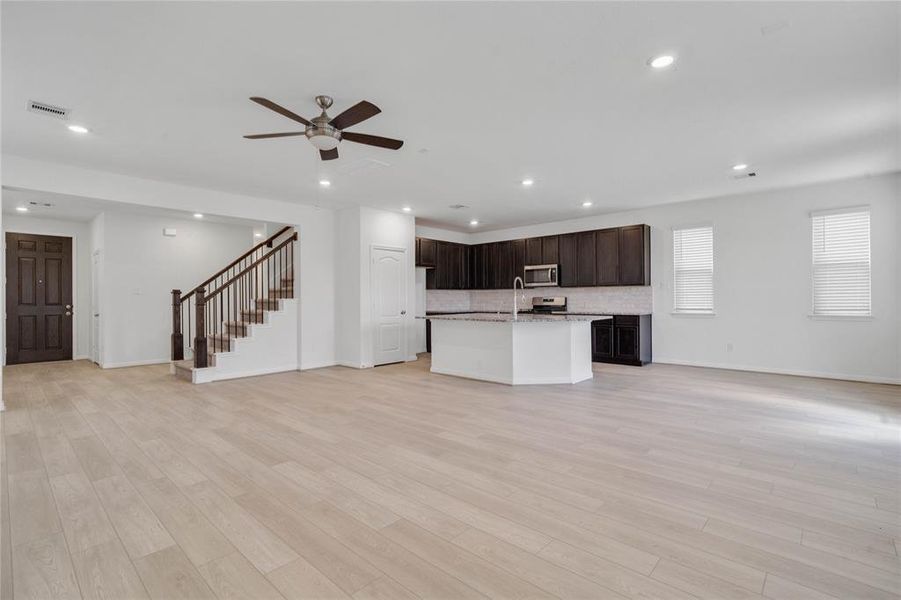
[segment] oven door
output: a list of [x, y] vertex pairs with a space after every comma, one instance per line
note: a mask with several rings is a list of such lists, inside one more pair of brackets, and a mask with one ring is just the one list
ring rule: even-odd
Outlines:
[[524, 267], [524, 282], [526, 287], [548, 287], [557, 285], [557, 279], [558, 265], [554, 264], [546, 265], [532, 265]]

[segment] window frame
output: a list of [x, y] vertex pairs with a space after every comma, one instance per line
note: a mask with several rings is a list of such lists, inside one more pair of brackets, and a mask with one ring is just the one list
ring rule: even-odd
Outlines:
[[[673, 288], [672, 299], [672, 309], [671, 314], [679, 316], [698, 317], [708, 317], [715, 316], [716, 298], [716, 286], [715, 282], [716, 274], [716, 229], [713, 222], [707, 221], [695, 223], [682, 224], [671, 227], [671, 240], [672, 258], [671, 265], [673, 270], [672, 275]], [[710, 308], [698, 309], [681, 308], [677, 306], [677, 288], [676, 279], [677, 275], [676, 258], [676, 232], [694, 229], [710, 229], [710, 254], [711, 260], [710, 281], [711, 303]]]
[[[808, 223], [809, 279], [810, 289], [808, 318], [813, 320], [866, 321], [873, 320], [873, 254], [872, 250], [873, 238], [873, 213], [871, 205], [856, 205], [852, 206], [815, 210], [808, 212]], [[851, 214], [865, 212], [869, 214], [868, 228], [867, 232], [868, 236], [869, 302], [869, 313], [850, 314], [836, 313], [816, 313], [816, 286], [815, 282], [816, 266], [814, 259], [814, 218], [819, 217], [825, 217], [831, 215]]]

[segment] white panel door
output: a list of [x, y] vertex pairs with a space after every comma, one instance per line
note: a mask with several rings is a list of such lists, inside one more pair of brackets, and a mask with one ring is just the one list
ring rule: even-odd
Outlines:
[[407, 309], [406, 302], [406, 278], [405, 265], [406, 259], [404, 250], [380, 248], [372, 248], [372, 275], [371, 279], [372, 311], [374, 331], [374, 365], [405, 361], [406, 357], [406, 339], [405, 326]]

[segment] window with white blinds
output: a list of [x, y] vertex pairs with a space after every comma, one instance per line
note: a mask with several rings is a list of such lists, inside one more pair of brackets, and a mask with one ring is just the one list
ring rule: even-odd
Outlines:
[[839, 211], [831, 211], [811, 214], [812, 233], [813, 299], [813, 314], [831, 316], [869, 316], [871, 312], [870, 218], [870, 210], [858, 208]]
[[674, 312], [713, 313], [713, 226], [673, 229], [674, 271]]

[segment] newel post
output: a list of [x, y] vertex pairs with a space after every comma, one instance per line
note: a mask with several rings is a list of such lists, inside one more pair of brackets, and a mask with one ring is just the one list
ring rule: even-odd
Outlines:
[[184, 350], [181, 317], [181, 291], [177, 289], [172, 289], [172, 324], [171, 347], [171, 360], [176, 361], [184, 360]]
[[197, 289], [195, 296], [196, 314], [196, 324], [195, 328], [196, 334], [194, 342], [194, 368], [204, 368], [208, 366], [208, 357], [205, 318], [205, 309], [206, 305], [205, 288], [201, 287]]

